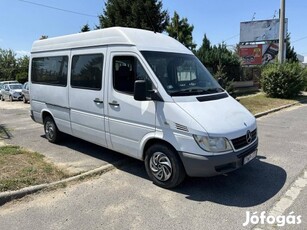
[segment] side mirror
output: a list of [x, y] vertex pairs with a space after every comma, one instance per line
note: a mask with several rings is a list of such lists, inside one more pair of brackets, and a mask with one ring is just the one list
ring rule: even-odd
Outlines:
[[134, 99], [138, 101], [143, 101], [147, 100], [146, 95], [147, 91], [146, 93], [146, 81], [144, 80], [136, 80], [134, 84]]

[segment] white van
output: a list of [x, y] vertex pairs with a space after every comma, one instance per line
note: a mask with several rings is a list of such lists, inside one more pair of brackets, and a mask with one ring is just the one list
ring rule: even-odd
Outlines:
[[186, 175], [196, 177], [212, 176], [229, 172], [242, 166], [256, 157], [258, 144], [256, 120], [253, 115], [227, 93], [214, 79], [193, 53], [180, 43], [171, 37], [150, 31], [129, 28], [116, 27], [35, 41], [32, 48], [29, 73], [31, 109], [31, 116], [34, 121], [44, 124], [44, 128], [47, 139], [51, 142], [57, 142], [63, 132], [144, 161], [146, 170], [151, 180], [156, 184], [165, 188], [171, 188], [181, 183]]

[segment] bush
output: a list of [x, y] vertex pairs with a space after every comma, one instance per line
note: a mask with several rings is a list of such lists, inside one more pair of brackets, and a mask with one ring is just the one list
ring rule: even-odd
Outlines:
[[275, 63], [273, 64], [269, 64], [264, 67], [262, 71], [261, 78], [261, 86], [263, 90], [268, 96], [278, 98], [292, 98], [298, 96], [303, 89], [304, 91], [304, 69], [297, 63], [287, 63], [281, 64]]
[[303, 71], [304, 86], [304, 91], [307, 91], [307, 67], [305, 67]]
[[214, 76], [217, 81], [219, 81], [220, 84], [221, 82], [221, 86], [233, 97], [235, 97], [234, 89], [233, 84], [233, 80], [229, 80], [227, 76], [225, 71], [224, 70], [224, 66], [221, 64], [220, 63], [217, 67], [217, 71]]

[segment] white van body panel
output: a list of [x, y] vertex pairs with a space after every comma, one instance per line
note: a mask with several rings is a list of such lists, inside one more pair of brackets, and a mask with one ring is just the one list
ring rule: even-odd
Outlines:
[[120, 27], [113, 27], [100, 30], [96, 30], [84, 33], [75, 34], [58, 37], [39, 40], [34, 42], [32, 48], [31, 53], [44, 52], [48, 51], [63, 50], [87, 47], [85, 48], [104, 46], [132, 46], [139, 50], [148, 50], [169, 52], [184, 53], [191, 54], [193, 53], [184, 46], [174, 39], [170, 38], [169, 36], [151, 31], [128, 28]]
[[[36, 118], [39, 123], [43, 123], [43, 114], [46, 113], [52, 114], [54, 119], [57, 124], [60, 131], [70, 134], [72, 134], [71, 130], [70, 117], [69, 101], [68, 92], [68, 86], [63, 87], [54, 85], [32, 84], [30, 82], [30, 87], [31, 95], [30, 93], [31, 108]], [[69, 56], [71, 52], [67, 50], [65, 51], [43, 52], [37, 54], [31, 53], [31, 59], [36, 58], [47, 56], [47, 57], [62, 56]], [[29, 73], [31, 70], [31, 61], [30, 63]]]
[[205, 101], [201, 102], [197, 100], [186, 102], [177, 101], [175, 97], [174, 102], [192, 117], [201, 125], [208, 135], [213, 137], [218, 136], [224, 136], [230, 140], [239, 136], [245, 135], [248, 130], [254, 130], [256, 126], [255, 118], [238, 102], [230, 96], [229, 97], [217, 100]]
[[[106, 134], [110, 142], [110, 147], [114, 150], [139, 159], [142, 159], [142, 155], [139, 155], [139, 148], [141, 140], [148, 134], [155, 132], [155, 121], [156, 113], [155, 102], [151, 100], [147, 101], [136, 101], [132, 95], [119, 92], [113, 88], [112, 78], [107, 78], [107, 88], [108, 94], [106, 98], [107, 115], [106, 118], [107, 127]], [[146, 66], [136, 47], [110, 47], [108, 50], [108, 56], [110, 60], [117, 56], [126, 56], [128, 55], [137, 58], [141, 63], [146, 70]], [[112, 71], [112, 60], [108, 64], [108, 69]], [[108, 76], [111, 76], [112, 72], [109, 72]]]
[[[87, 88], [83, 88], [69, 87], [69, 97], [70, 119], [72, 134], [75, 136], [102, 146], [107, 147], [107, 144], [105, 130], [105, 126], [104, 89], [104, 79], [101, 75], [96, 77], [102, 78], [102, 82], [101, 89], [97, 89], [93, 90]], [[73, 49], [71, 52], [71, 59], [78, 55], [78, 56], [94, 54], [103, 55], [103, 66], [105, 66], [106, 60], [106, 47], [96, 47], [98, 48], [80, 49]], [[105, 75], [105, 68], [102, 68], [102, 75]]]

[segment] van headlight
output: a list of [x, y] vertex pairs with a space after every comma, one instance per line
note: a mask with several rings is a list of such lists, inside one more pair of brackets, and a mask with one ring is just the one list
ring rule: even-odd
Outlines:
[[208, 152], [212, 152], [216, 153], [223, 152], [231, 151], [232, 149], [232, 148], [229, 142], [226, 138], [222, 137], [211, 137], [205, 136], [193, 135], [194, 138], [197, 144], [204, 150]]

